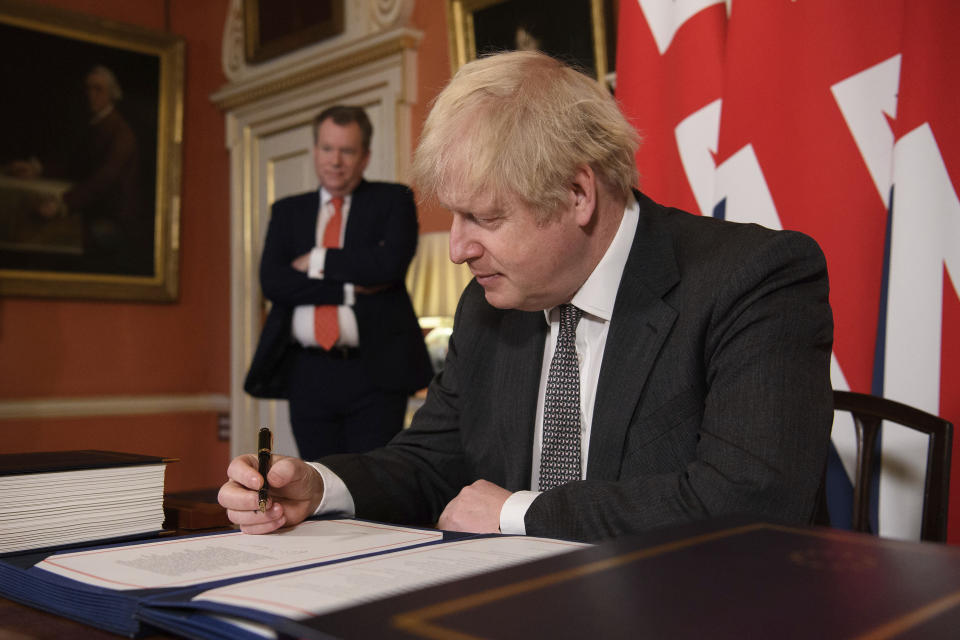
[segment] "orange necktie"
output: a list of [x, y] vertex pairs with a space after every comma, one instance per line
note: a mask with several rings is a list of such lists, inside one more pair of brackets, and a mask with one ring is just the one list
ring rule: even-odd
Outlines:
[[[327, 350], [334, 346], [339, 336], [339, 329], [336, 305], [322, 305], [315, 307], [314, 318], [314, 331], [317, 344]], [[323, 236], [323, 248], [339, 248], [342, 223], [342, 207], [343, 199], [339, 197], [330, 199], [334, 209], [334, 213], [327, 223]]]

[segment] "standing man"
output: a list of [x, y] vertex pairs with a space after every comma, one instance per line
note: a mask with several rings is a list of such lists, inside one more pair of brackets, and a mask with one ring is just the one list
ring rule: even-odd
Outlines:
[[381, 446], [402, 429], [409, 394], [428, 385], [432, 372], [422, 335], [405, 286], [405, 275], [417, 246], [418, 226], [412, 192], [405, 185], [364, 181], [363, 173], [369, 161], [372, 126], [362, 107], [333, 106], [320, 113], [313, 122], [315, 167], [320, 189], [280, 200], [273, 205], [261, 262], [260, 276], [263, 295], [273, 303], [243, 388], [253, 396], [289, 399], [291, 423], [300, 454], [307, 460], [334, 453], [361, 452]]
[[464, 65], [437, 99], [426, 122], [414, 163], [416, 185], [452, 211], [450, 257], [468, 264], [475, 277], [461, 298], [446, 360], [413, 424], [385, 447], [363, 455], [330, 456], [313, 465], [293, 458], [276, 458], [269, 473], [272, 502], [265, 514], [257, 512], [256, 456], [240, 456], [232, 461], [219, 497], [231, 520], [249, 533], [264, 533], [316, 513], [336, 513], [399, 523], [437, 524], [442, 529], [526, 534], [593, 541], [728, 513], [799, 524], [811, 521], [826, 457], [833, 411], [829, 369], [833, 330], [825, 259], [814, 241], [802, 234], [716, 220], [661, 206], [634, 189], [636, 134], [607, 91], [594, 80], [541, 53], [511, 51]]

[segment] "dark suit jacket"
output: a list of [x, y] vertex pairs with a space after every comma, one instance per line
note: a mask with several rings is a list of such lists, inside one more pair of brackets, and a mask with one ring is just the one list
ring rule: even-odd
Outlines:
[[315, 247], [319, 192], [315, 191], [284, 198], [273, 205], [261, 261], [260, 276], [263, 293], [273, 304], [264, 327], [243, 388], [255, 397], [286, 398], [288, 369], [297, 346], [291, 335], [292, 310], [298, 305], [343, 304], [344, 283], [367, 285], [392, 284], [388, 289], [374, 294], [357, 294], [354, 309], [358, 325], [360, 356], [369, 377], [379, 387], [386, 390], [413, 392], [426, 386], [433, 375], [422, 334], [404, 282], [407, 269], [415, 253], [418, 235], [418, 225], [412, 191], [404, 185], [362, 181], [353, 192], [345, 231], [343, 248], [327, 250], [323, 279], [311, 278], [291, 267], [292, 260]]
[[[540, 494], [525, 514], [527, 534], [593, 540], [716, 515], [738, 513], [795, 523], [809, 522], [826, 455], [833, 412], [829, 368], [833, 329], [825, 261], [815, 242], [800, 233], [726, 222], [665, 208], [639, 194], [640, 222], [616, 297], [596, 394], [586, 478]], [[473, 281], [462, 296], [445, 368], [431, 385], [425, 405], [416, 415], [412, 426], [384, 448], [361, 456], [333, 456], [321, 460], [343, 479], [353, 495], [358, 517], [409, 523], [434, 523], [448, 501], [465, 485], [482, 478], [513, 491], [530, 488], [533, 431], [546, 330], [543, 313], [495, 309], [485, 301], [482, 289]]]

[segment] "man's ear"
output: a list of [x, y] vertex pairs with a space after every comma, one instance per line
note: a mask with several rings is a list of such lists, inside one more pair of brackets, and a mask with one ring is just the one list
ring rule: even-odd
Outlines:
[[573, 177], [570, 188], [571, 192], [572, 206], [577, 224], [582, 227], [587, 227], [594, 221], [597, 205], [597, 190], [596, 177], [592, 169], [588, 164], [579, 167]]

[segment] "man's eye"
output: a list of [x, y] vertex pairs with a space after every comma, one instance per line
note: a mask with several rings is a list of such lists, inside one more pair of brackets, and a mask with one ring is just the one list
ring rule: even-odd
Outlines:
[[488, 228], [496, 225], [501, 220], [501, 216], [488, 216], [482, 217], [472, 213], [463, 212], [459, 214], [465, 222], [475, 225]]

